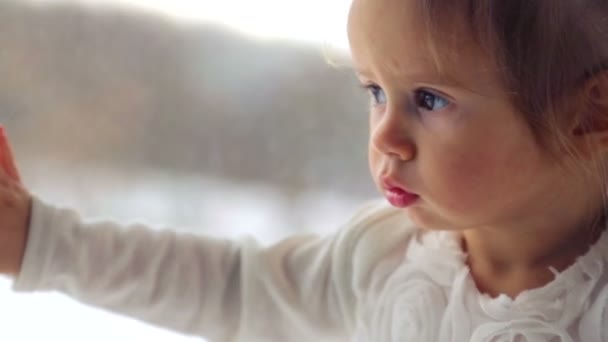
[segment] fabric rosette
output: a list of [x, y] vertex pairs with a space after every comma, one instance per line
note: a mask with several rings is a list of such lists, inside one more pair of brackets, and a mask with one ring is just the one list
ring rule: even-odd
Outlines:
[[585, 341], [608, 342], [608, 330], [607, 332], [605, 326], [608, 321], [608, 286], [605, 286], [587, 312], [582, 316], [579, 327], [579, 333], [581, 341]]
[[567, 331], [560, 328], [537, 319], [523, 319], [506, 322], [493, 322], [480, 325], [473, 333], [471, 337], [471, 342], [565, 342], [573, 342], [573, 340]]
[[358, 340], [373, 341], [437, 341], [438, 335], [438, 330], [447, 302], [445, 293], [442, 288], [434, 283], [428, 275], [424, 272], [406, 264], [397, 271], [389, 278], [379, 296], [375, 298], [369, 298], [364, 331], [360, 331]]

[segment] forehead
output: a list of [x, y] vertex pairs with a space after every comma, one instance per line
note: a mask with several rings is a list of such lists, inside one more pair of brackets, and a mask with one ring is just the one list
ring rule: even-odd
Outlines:
[[489, 58], [479, 48], [472, 38], [467, 26], [458, 23], [457, 19], [441, 18], [441, 23], [450, 26], [445, 26], [447, 35], [433, 36], [428, 29], [429, 25], [436, 25], [439, 18], [425, 18], [425, 12], [421, 9], [419, 0], [353, 0], [349, 17], [348, 32], [353, 61], [356, 69], [363, 74], [372, 74], [378, 78], [380, 74], [384, 77], [402, 78], [414, 75], [424, 75], [472, 89], [488, 91], [488, 87], [496, 84], [496, 68]]
[[422, 20], [413, 12], [417, 10], [411, 0], [355, 0], [352, 2], [348, 24], [348, 31], [351, 47], [357, 47], [361, 49], [387, 51], [394, 47], [396, 38], [403, 42], [412, 43], [420, 46], [422, 39], [411, 39], [420, 34], [424, 31], [419, 29], [415, 33], [411, 30], [422, 24]]

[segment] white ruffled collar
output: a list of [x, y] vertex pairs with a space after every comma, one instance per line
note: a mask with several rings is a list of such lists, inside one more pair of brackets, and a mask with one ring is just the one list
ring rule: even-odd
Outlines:
[[554, 280], [541, 287], [524, 291], [513, 299], [503, 294], [494, 298], [479, 292], [466, 264], [467, 254], [462, 251], [460, 233], [444, 231], [420, 231], [414, 231], [403, 256], [395, 269], [390, 262], [376, 274], [373, 289], [362, 307], [361, 325], [357, 329], [355, 341], [428, 341], [455, 342], [465, 341], [478, 342], [550, 341], [563, 342], [586, 341], [608, 341], [608, 336], [602, 332], [608, 318], [608, 276], [604, 271], [608, 256], [608, 233], [604, 232], [585, 254], [578, 257], [574, 263], [562, 272], [557, 272]]
[[[575, 262], [563, 271], [558, 273], [554, 268], [555, 279], [543, 286], [524, 291], [513, 299], [506, 295], [500, 295], [494, 298], [480, 292], [477, 288], [466, 263], [467, 254], [462, 250], [460, 234], [446, 231], [420, 231], [414, 236], [405, 258], [411, 261], [410, 265], [421, 265], [427, 275], [437, 284], [450, 289], [446, 311], [448, 326], [441, 329], [440, 341], [456, 341], [460, 340], [481, 341], [492, 341], [499, 336], [503, 337], [515, 334], [525, 335], [527, 340], [535, 340], [536, 336], [542, 340], [548, 336], [559, 337], [558, 341], [573, 341], [568, 330], [582, 316], [582, 322], [602, 320], [603, 313], [588, 313], [590, 306], [597, 306], [596, 311], [606, 310], [600, 303], [590, 301], [603, 289], [598, 288], [604, 275], [608, 245], [608, 233], [604, 232], [585, 254], [578, 257]], [[583, 328], [581, 335], [590, 333]]]

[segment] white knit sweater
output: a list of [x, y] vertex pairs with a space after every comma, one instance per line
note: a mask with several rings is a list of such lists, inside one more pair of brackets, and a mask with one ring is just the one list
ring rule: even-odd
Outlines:
[[369, 204], [360, 210], [351, 221], [331, 237], [297, 236], [267, 247], [261, 246], [252, 239], [236, 241], [150, 230], [140, 225], [122, 226], [112, 222], [85, 222], [73, 211], [52, 206], [35, 197], [29, 236], [22, 272], [13, 285], [16, 291], [60, 291], [82, 302], [185, 333], [202, 336], [214, 341], [452, 341], [496, 342], [501, 341], [608, 341], [608, 278], [605, 270], [608, 257], [608, 234], [604, 234], [588, 252], [546, 286], [523, 292], [514, 300], [504, 296], [491, 298], [478, 292], [470, 275], [456, 233], [418, 230], [410, 224], [403, 212], [378, 203]]

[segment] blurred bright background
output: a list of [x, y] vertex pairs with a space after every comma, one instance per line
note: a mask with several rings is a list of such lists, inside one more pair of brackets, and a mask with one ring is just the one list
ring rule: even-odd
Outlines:
[[[268, 0], [264, 1], [230, 0], [215, 1], [191, 0], [64, 0], [2, 0], [0, 10], [0, 124], [6, 126], [26, 184], [31, 191], [49, 202], [78, 209], [86, 217], [145, 222], [156, 228], [226, 236], [254, 235], [267, 244], [287, 235], [311, 231], [326, 235], [336, 230], [363, 201], [376, 196], [366, 163], [367, 97], [348, 68], [346, 20], [350, 0]], [[201, 341], [85, 306], [57, 294], [16, 294], [10, 291], [11, 281], [0, 278], [0, 341]]]

